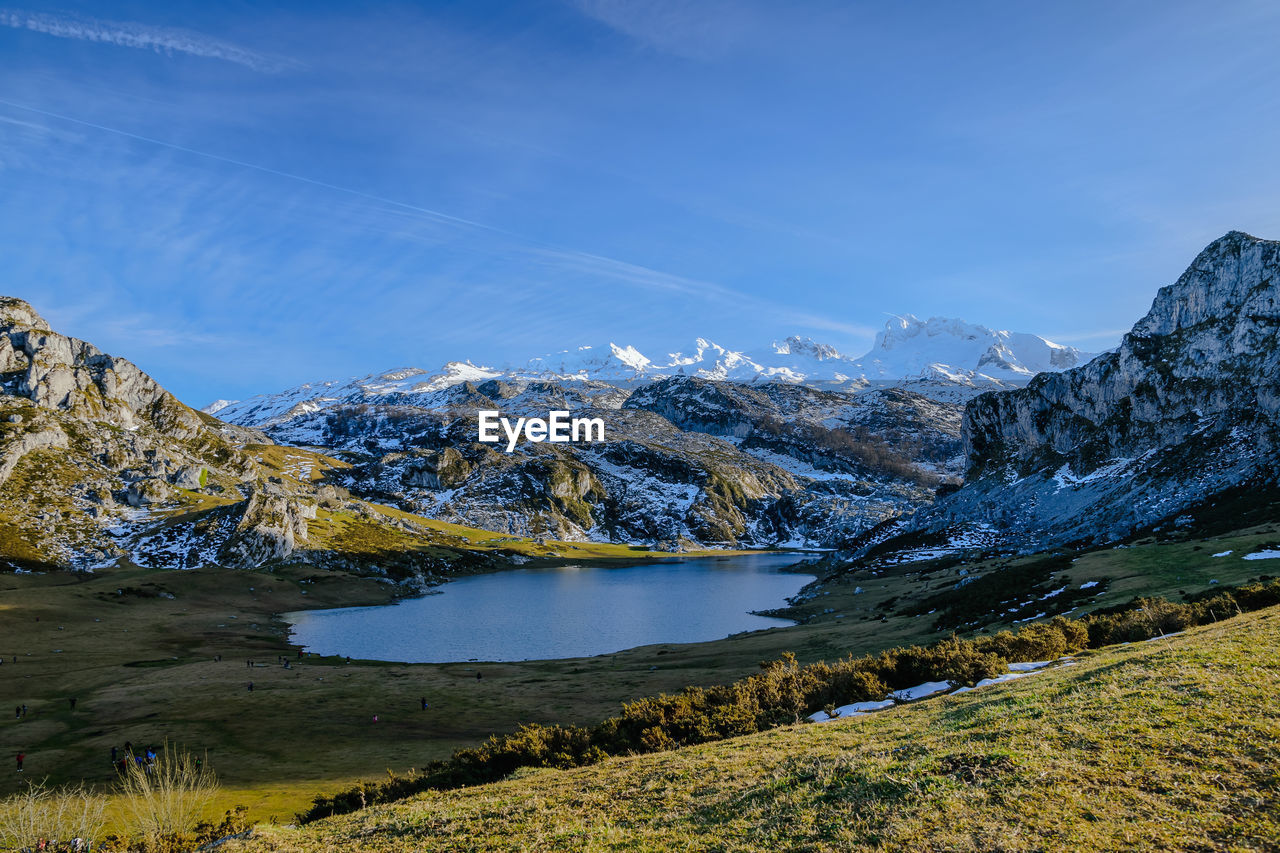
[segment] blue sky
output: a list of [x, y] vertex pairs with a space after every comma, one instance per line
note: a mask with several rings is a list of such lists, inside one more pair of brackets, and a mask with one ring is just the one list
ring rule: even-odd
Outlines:
[[1112, 346], [1204, 244], [1232, 228], [1280, 237], [1280, 53], [1277, 3], [742, 3], [717, 0], [547, 0], [527, 3], [68, 3], [0, 8], [0, 292], [29, 299], [60, 330], [132, 359], [193, 405], [407, 364], [433, 368], [452, 358], [498, 363], [608, 339], [662, 353], [701, 335], [738, 349], [801, 333], [861, 355], [888, 313], [952, 316], [1096, 349]]

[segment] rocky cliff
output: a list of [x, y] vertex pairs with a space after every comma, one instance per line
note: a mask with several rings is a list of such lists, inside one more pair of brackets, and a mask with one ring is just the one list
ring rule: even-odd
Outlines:
[[344, 467], [340, 462], [303, 450], [283, 450], [257, 429], [229, 424], [185, 406], [133, 363], [56, 332], [27, 302], [0, 296], [0, 567], [37, 569], [66, 568], [85, 570], [123, 563], [174, 569], [211, 565], [248, 569], [285, 561], [351, 569], [406, 579], [448, 572], [455, 566], [502, 558], [473, 555], [449, 532], [450, 544], [441, 547], [442, 532], [425, 521], [395, 515], [334, 488], [325, 473]]
[[1223, 491], [1244, 485], [1265, 486], [1275, 483], [1280, 455], [1280, 244], [1233, 231], [1206, 247], [1177, 281], [1159, 291], [1148, 314], [1136, 323], [1115, 352], [1103, 354], [1084, 366], [1059, 373], [1042, 373], [1022, 389], [982, 394], [970, 402], [963, 415], [967, 481], [962, 489], [918, 516], [905, 528], [938, 533], [964, 523], [990, 526], [1011, 548], [1030, 550], [1063, 544], [1113, 542], [1139, 529], [1190, 523], [1198, 508]]

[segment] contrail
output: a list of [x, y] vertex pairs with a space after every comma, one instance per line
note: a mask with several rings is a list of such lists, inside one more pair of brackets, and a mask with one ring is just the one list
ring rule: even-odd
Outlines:
[[530, 242], [540, 242], [500, 228], [427, 208], [261, 165], [200, 150], [116, 128], [10, 101], [0, 98], [0, 104], [44, 116], [188, 154], [350, 195], [371, 201], [415, 212], [438, 220], [481, 230]]
[[199, 157], [337, 192], [382, 205], [409, 211], [433, 220], [489, 233], [542, 249], [562, 263], [588, 273], [592, 271], [651, 290], [679, 291], [740, 305], [755, 304], [776, 310], [781, 307], [771, 301], [743, 293], [714, 282], [692, 279], [621, 260], [568, 247], [437, 210], [249, 162], [185, 146], [0, 98], [0, 104], [43, 116]]
[[150, 26], [132, 22], [107, 21], [84, 17], [48, 14], [17, 9], [0, 9], [0, 25], [16, 29], [24, 29], [57, 37], [102, 43], [163, 53], [179, 52], [201, 57], [228, 61], [259, 71], [278, 71], [295, 63], [272, 58], [195, 32], [176, 28]]

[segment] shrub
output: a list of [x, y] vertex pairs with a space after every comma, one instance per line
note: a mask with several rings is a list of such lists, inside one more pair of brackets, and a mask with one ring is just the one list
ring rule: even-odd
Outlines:
[[105, 799], [88, 791], [83, 786], [51, 789], [43, 781], [27, 785], [26, 789], [0, 801], [0, 843], [5, 849], [59, 851], [87, 850], [96, 842], [104, 826]]
[[167, 840], [184, 836], [193, 829], [205, 804], [219, 788], [213, 772], [194, 756], [167, 744], [151, 765], [128, 762], [119, 782], [120, 793], [137, 832], [152, 846], [164, 849]]

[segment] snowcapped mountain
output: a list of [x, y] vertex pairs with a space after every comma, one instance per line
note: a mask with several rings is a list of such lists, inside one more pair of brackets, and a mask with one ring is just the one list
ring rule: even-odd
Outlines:
[[[961, 473], [960, 411], [966, 402], [985, 390], [1019, 387], [1039, 370], [1062, 370], [1086, 356], [1033, 335], [998, 331], [956, 320], [891, 319], [868, 355], [857, 359], [809, 338], [790, 337], [756, 350], [736, 351], [699, 337], [688, 349], [662, 355], [612, 343], [550, 353], [515, 366], [491, 367], [452, 361], [436, 372], [404, 368], [345, 381], [309, 383], [281, 393], [216, 405], [219, 419], [260, 428], [278, 442], [339, 452], [353, 466], [337, 478], [353, 493], [427, 516], [519, 535], [612, 541], [756, 545], [786, 541], [831, 545], [932, 500], [934, 487]], [[523, 445], [512, 455], [491, 452], [475, 443], [477, 410], [498, 409], [508, 416], [533, 416], [554, 409], [608, 413], [609, 439], [586, 446]]]
[[1026, 381], [1037, 373], [1063, 370], [1085, 363], [1094, 355], [1049, 341], [1037, 335], [996, 330], [955, 319], [933, 318], [923, 321], [911, 315], [893, 318], [877, 336], [872, 350], [859, 361], [860, 374], [869, 379], [938, 378], [955, 380], [982, 378], [1009, 381]]
[[394, 395], [414, 395], [422, 405], [431, 405], [430, 396], [467, 382], [480, 382], [503, 376], [502, 372], [464, 362], [448, 362], [438, 373], [432, 374], [419, 368], [401, 368], [344, 381], [329, 381], [308, 383], [274, 394], [258, 395], [243, 401], [219, 400], [201, 410], [230, 423], [251, 423], [273, 426], [297, 416], [323, 410], [336, 405], [361, 403]]
[[1086, 362], [1094, 355], [1030, 334], [996, 330], [954, 319], [932, 318], [925, 322], [909, 314], [889, 320], [869, 353], [860, 358], [849, 357], [831, 346], [794, 335], [760, 350], [734, 351], [699, 337], [690, 349], [652, 358], [631, 345], [582, 346], [534, 358], [520, 366], [490, 367], [452, 361], [433, 374], [418, 368], [404, 368], [344, 381], [308, 383], [286, 391], [233, 402], [219, 400], [204, 410], [234, 423], [264, 426], [339, 404], [396, 399], [426, 407], [454, 402], [445, 392], [455, 386], [492, 380], [629, 384], [681, 376], [720, 381], [864, 386], [873, 382], [927, 382], [965, 386], [1022, 384], [1039, 372], [1063, 370]]

